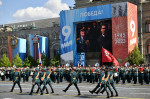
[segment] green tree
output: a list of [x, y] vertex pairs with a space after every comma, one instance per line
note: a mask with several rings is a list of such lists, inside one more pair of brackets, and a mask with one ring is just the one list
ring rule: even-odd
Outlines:
[[0, 61], [0, 66], [3, 67], [1, 66], [10, 67], [11, 65], [11, 63], [9, 59], [6, 55], [7, 54], [3, 54], [3, 56]]
[[42, 61], [42, 65], [45, 66], [49, 66], [50, 64], [50, 59], [46, 56], [44, 52], [43, 52], [41, 57]]
[[31, 67], [29, 66], [31, 66], [31, 62], [29, 61], [28, 57], [24, 60], [23, 65], [24, 66], [26, 67], [27, 66]]
[[33, 57], [29, 55], [28, 57], [30, 64], [31, 62], [30, 67], [35, 66], [39, 65], [38, 64], [38, 61], [35, 61]]
[[47, 56], [44, 61], [44, 66], [49, 66], [50, 64], [50, 60]]
[[57, 53], [55, 57], [54, 55], [54, 57], [51, 61], [51, 66], [56, 66], [60, 65], [60, 54]]
[[18, 67], [22, 66], [22, 62], [21, 57], [20, 59], [18, 52], [17, 54], [13, 59], [13, 60], [12, 64], [16, 66], [17, 67]]
[[138, 65], [142, 64], [144, 59], [143, 58], [141, 54], [140, 53], [139, 49], [138, 49], [136, 45], [130, 54], [129, 53], [129, 58], [128, 59], [130, 64], [133, 65], [135, 64]]
[[45, 52], [44, 54], [44, 50], [41, 56], [41, 57], [42, 62], [46, 57]]

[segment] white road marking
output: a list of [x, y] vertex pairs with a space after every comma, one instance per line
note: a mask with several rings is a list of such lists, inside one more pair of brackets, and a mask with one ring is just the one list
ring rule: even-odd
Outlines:
[[[30, 88], [21, 88], [24, 89], [32, 89]], [[13, 88], [16, 89], [21, 89], [19, 88]]]
[[150, 96], [150, 93], [129, 93], [132, 94], [147, 94], [148, 95], [149, 94]]
[[[70, 91], [77, 92], [77, 90], [67, 90]], [[89, 91], [79, 91], [82, 92], [86, 92], [87, 93], [88, 92], [89, 94]]]
[[150, 89], [148, 88], [127, 88], [121, 87], [117, 87], [115, 88], [122, 89], [139, 89], [137, 90], [142, 89], [140, 90], [146, 89]]
[[2, 98], [5, 99], [14, 99], [12, 98]]

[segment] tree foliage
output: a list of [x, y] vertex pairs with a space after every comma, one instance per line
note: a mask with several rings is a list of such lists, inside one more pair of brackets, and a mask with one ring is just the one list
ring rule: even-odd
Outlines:
[[30, 63], [30, 67], [35, 66], [37, 66], [39, 64], [37, 60], [36, 62], [33, 57], [29, 55], [28, 58]]
[[44, 52], [43, 52], [41, 57], [42, 61], [42, 65], [45, 66], [49, 66], [50, 64], [50, 59], [46, 56]]
[[131, 53], [129, 55], [129, 63], [132, 65], [137, 64], [135, 65], [139, 65], [142, 64], [144, 59], [143, 58], [141, 54], [140, 53], [139, 48], [138, 50], [137, 46], [135, 46]]
[[29, 66], [30, 67], [31, 66], [31, 62], [29, 61], [28, 57], [24, 60], [23, 65], [24, 67]]
[[0, 65], [1, 67], [5, 66], [6, 67], [10, 67], [11, 65], [11, 63], [9, 59], [6, 55], [7, 54], [3, 54], [3, 56], [0, 61]]
[[57, 53], [55, 57], [54, 55], [54, 57], [51, 61], [51, 66], [56, 66], [60, 65], [60, 54]]
[[12, 64], [16, 66], [16, 67], [20, 67], [24, 64], [21, 63], [23, 63], [20, 57], [19, 56], [18, 52], [17, 54], [13, 59], [13, 60]]

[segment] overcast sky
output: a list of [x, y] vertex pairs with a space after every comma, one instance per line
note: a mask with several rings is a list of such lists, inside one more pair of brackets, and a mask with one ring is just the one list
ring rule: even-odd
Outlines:
[[0, 0], [0, 25], [5, 24], [18, 22], [34, 20], [43, 19], [48, 18], [59, 17], [59, 12], [62, 10], [69, 10], [69, 6], [73, 7], [75, 3], [75, 1], [73, 0]]

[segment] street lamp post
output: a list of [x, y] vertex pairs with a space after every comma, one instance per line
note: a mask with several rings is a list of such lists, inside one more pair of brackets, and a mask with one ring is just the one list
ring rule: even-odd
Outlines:
[[140, 18], [141, 25], [140, 38], [140, 49], [142, 56], [143, 54], [143, 21], [142, 23], [143, 19], [142, 11], [143, 13], [142, 4], [142, 0], [140, 2], [140, 10], [141, 14], [140, 12], [141, 20]]

